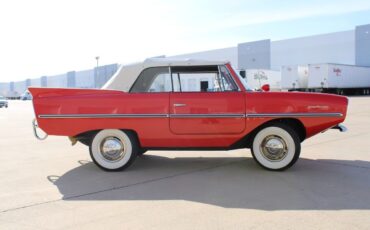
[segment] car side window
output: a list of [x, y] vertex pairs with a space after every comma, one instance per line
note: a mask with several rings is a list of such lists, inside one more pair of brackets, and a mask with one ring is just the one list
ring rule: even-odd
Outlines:
[[138, 78], [132, 87], [130, 91], [131, 92], [171, 92], [172, 90], [172, 86], [170, 74], [169, 69], [169, 67], [154, 67], [152, 68], [148, 68], [142, 71]]
[[172, 73], [174, 85], [174, 91], [177, 92], [209, 92], [220, 91], [220, 88], [217, 80], [217, 73]]
[[221, 66], [219, 70], [218, 66], [193, 66], [189, 67], [171, 67], [171, 72], [173, 84], [174, 92], [212, 92], [233, 91], [237, 91], [238, 89], [235, 83], [232, 79], [231, 76], [225, 67]]

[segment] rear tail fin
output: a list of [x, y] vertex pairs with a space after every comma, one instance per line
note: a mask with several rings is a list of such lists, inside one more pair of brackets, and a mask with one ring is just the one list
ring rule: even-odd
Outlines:
[[52, 88], [32, 87], [27, 88], [32, 95], [33, 97], [34, 98], [32, 99], [49, 97], [64, 96], [84, 95], [93, 94], [111, 94], [117, 92], [122, 93], [119, 91], [111, 90], [91, 89], [85, 89], [65, 88]]

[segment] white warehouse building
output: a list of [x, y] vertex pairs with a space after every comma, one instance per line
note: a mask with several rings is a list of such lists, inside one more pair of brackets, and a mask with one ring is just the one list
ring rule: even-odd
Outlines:
[[[307, 80], [295, 80], [292, 85], [307, 81], [309, 65], [318, 64], [333, 64], [370, 67], [370, 24], [357, 26], [352, 30], [288, 39], [275, 41], [271, 41], [270, 39], [240, 43], [232, 47], [193, 53], [171, 56], [177, 58], [187, 58], [217, 60], [229, 60], [234, 68], [240, 70], [246, 70], [247, 81], [260, 87], [267, 75], [276, 82], [272, 84], [272, 88], [285, 88], [281, 86], [282, 73], [286, 70], [296, 69], [292, 74], [305, 76]], [[8, 96], [21, 94], [27, 87], [32, 86], [55, 87], [68, 87], [99, 88], [111, 77], [118, 68], [118, 64], [113, 64], [89, 70], [81, 71], [71, 71], [61, 75], [53, 76], [45, 76], [35, 79], [29, 79], [19, 82], [0, 83], [0, 94]], [[370, 89], [370, 76], [364, 80]]]
[[30, 78], [23, 81], [12, 82], [0, 83], [0, 94], [9, 98], [18, 98], [26, 91], [28, 87], [32, 86], [37, 87], [59, 87], [63, 88], [67, 87], [72, 88], [99, 88], [103, 86], [113, 75], [118, 69], [118, 64], [111, 64], [109, 65], [100, 66], [92, 69], [77, 71], [71, 71], [61, 74], [50, 76], [44, 76], [30, 79]]
[[[245, 76], [248, 82], [252, 87], [259, 88], [263, 84], [268, 83], [274, 90], [302, 88], [307, 88], [310, 75], [309, 68], [310, 65], [316, 65], [315, 68], [326, 67], [322, 65], [336, 64], [334, 71], [341, 71], [349, 68], [343, 65], [352, 66], [353, 71], [344, 71], [346, 74], [344, 81], [351, 82], [353, 78], [357, 78], [356, 74], [358, 71], [355, 66], [368, 67], [365, 71], [369, 73], [358, 77], [361, 78], [360, 88], [364, 88], [368, 92], [370, 87], [370, 24], [366, 25], [357, 26], [352, 30], [295, 38], [275, 41], [269, 40], [271, 39], [241, 43], [234, 47], [206, 51], [174, 56], [181, 58], [198, 58], [216, 60], [229, 60], [235, 69], [241, 70], [245, 70]], [[326, 76], [323, 76], [318, 88], [330, 87], [326, 81]], [[328, 78], [331, 76], [327, 72]]]
[[370, 66], [370, 24], [366, 25], [356, 26], [354, 30], [344, 31], [283, 40], [271, 41], [271, 39], [241, 43], [234, 47], [213, 50], [201, 52], [179, 55], [174, 57], [187, 58], [195, 58], [221, 60], [229, 60], [236, 69], [265, 69], [278, 70], [285, 65], [298, 65], [324, 63], [333, 63], [364, 66]]

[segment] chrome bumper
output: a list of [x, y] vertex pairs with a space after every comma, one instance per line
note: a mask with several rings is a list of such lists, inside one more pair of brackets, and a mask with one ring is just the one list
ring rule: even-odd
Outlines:
[[344, 125], [340, 124], [339, 124], [336, 126], [332, 127], [332, 129], [337, 129], [341, 132], [346, 132], [348, 130]]

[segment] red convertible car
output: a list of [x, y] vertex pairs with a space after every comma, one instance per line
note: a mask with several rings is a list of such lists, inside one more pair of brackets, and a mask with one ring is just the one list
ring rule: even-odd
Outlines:
[[120, 67], [116, 74], [100, 89], [42, 88], [28, 88], [32, 95], [35, 114], [34, 129], [36, 137], [40, 138], [37, 133], [36, 127], [40, 128], [48, 135], [68, 136], [74, 145], [77, 141], [89, 146], [91, 158], [101, 168], [108, 171], [122, 170], [131, 165], [137, 156], [142, 154], [147, 150], [172, 150], [176, 149], [201, 150], [227, 150], [241, 148], [250, 148], [254, 159], [261, 166], [270, 170], [284, 170], [293, 165], [299, 157], [301, 149], [301, 142], [310, 137], [331, 128], [335, 128], [344, 131], [345, 127], [339, 124], [345, 120], [348, 102], [347, 97], [315, 93], [287, 92], [268, 92], [251, 90], [244, 81], [232, 68], [228, 62], [183, 59], [152, 58], [140, 63]]

